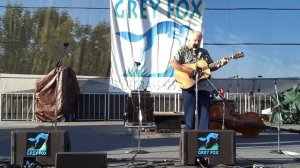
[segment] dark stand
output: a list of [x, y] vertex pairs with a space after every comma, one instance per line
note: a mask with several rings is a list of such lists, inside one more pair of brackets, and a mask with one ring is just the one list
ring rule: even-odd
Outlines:
[[257, 90], [259, 94], [261, 90], [261, 84], [262, 76], [260, 75], [258, 76], [259, 80], [259, 85]]
[[209, 82], [211, 86], [217, 93], [221, 99], [223, 104], [223, 108], [222, 121], [222, 130], [226, 129], [225, 128], [225, 101], [226, 101], [224, 97], [215, 86], [211, 81], [209, 78], [206, 78], [208, 82]]
[[[140, 138], [141, 134], [142, 120], [143, 118], [141, 108], [141, 97], [140, 90], [141, 89], [137, 88], [138, 92], [138, 104], [139, 116], [138, 114], [139, 123], [137, 127], [138, 129], [138, 145], [137, 150], [133, 150], [125, 153], [141, 154], [143, 154], [150, 153], [148, 151], [140, 150], [141, 142], [141, 136]], [[136, 75], [134, 76], [137, 76], [138, 72], [138, 66], [142, 63], [138, 62], [134, 62], [136, 69]], [[135, 126], [131, 126], [132, 130], [134, 130]], [[132, 139], [134, 139], [134, 133], [133, 135], [134, 131], [132, 134]], [[140, 83], [141, 82], [138, 82], [138, 88]]]
[[236, 76], [236, 80], [237, 84], [236, 89], [237, 96], [239, 93], [240, 86], [239, 83], [239, 78], [237, 74]]
[[[195, 76], [196, 81], [195, 90], [196, 97], [195, 102], [196, 100], [195, 105], [195, 130], [198, 130], [199, 124], [199, 119], [198, 115], [199, 117], [198, 113], [199, 115], [198, 106], [198, 83], [197, 79], [198, 80], [200, 75], [202, 74], [202, 70], [196, 70], [195, 73], [196, 73]], [[196, 56], [196, 61], [195, 65], [196, 63], [195, 67], [199, 67], [197, 65], [198, 60], [197, 62], [197, 58]]]
[[[240, 84], [238, 75], [236, 75], [236, 84], [237, 82], [236, 87], [236, 91], [235, 102], [238, 102], [239, 91], [240, 89]], [[240, 108], [240, 109], [236, 109], [236, 110], [241, 111], [241, 109], [241, 107], [237, 107], [235, 108]]]
[[64, 43], [64, 48], [63, 52], [60, 56], [60, 57], [56, 65], [55, 72], [57, 73], [56, 80], [55, 97], [55, 113], [54, 124], [54, 128], [57, 129], [57, 125], [58, 109], [58, 94], [59, 80], [61, 73], [61, 67], [64, 56], [67, 50], [67, 48], [69, 45], [68, 43]]
[[195, 101], [195, 113], [194, 111], [195, 119], [195, 130], [198, 130], [199, 124], [199, 119], [198, 102], [198, 82], [199, 76], [200, 78], [203, 73], [202, 69], [197, 65], [198, 61], [199, 61], [202, 54], [202, 52], [199, 52], [199, 51], [196, 46], [193, 46], [193, 56], [194, 56], [196, 60], [195, 61], [195, 76], [194, 76], [196, 81], [195, 88], [195, 92], [196, 96]]

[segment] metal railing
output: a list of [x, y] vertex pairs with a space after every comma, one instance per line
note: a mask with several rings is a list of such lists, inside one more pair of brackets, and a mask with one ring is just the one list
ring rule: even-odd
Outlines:
[[241, 94], [228, 94], [225, 96], [227, 100], [228, 100], [232, 101], [235, 105], [235, 110], [241, 114], [247, 112], [255, 112], [261, 115], [262, 110], [269, 108], [272, 108], [273, 104], [272, 105], [272, 100], [270, 94], [266, 94], [262, 93], [249, 95], [250, 94], [245, 94], [239, 93]]
[[[72, 114], [75, 120], [91, 120], [106, 121], [123, 120], [123, 115], [126, 110], [126, 102], [129, 95], [125, 93], [81, 93], [79, 99], [78, 108], [78, 112]], [[11, 120], [16, 120], [31, 121], [35, 120], [34, 116], [35, 106], [35, 93], [2, 93], [0, 96], [0, 121]], [[261, 93], [259, 94], [236, 94], [232, 93], [225, 95], [226, 99], [234, 104], [236, 112], [242, 113], [249, 112], [249, 111], [258, 113], [260, 116], [262, 110], [273, 107], [270, 95]], [[151, 93], [151, 99], [153, 96], [153, 107], [155, 112], [183, 112], [181, 93]]]
[[0, 120], [18, 120], [33, 121], [34, 119], [34, 110], [35, 104], [34, 97], [34, 93], [7, 93], [3, 94], [4, 93], [0, 94], [0, 111], [1, 115], [0, 116]]

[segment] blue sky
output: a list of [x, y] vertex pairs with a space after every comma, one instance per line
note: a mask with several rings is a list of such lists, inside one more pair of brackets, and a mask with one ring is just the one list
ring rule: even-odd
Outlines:
[[[300, 61], [300, 24], [299, 20], [300, 14], [300, 1], [298, 0], [212, 0], [206, 0], [205, 6], [207, 9], [218, 8], [258, 8], [281, 9], [295, 9], [293, 10], [206, 10], [204, 16], [204, 43], [208, 44], [215, 43], [225, 44], [248, 43], [278, 44], [279, 43], [293, 43], [299, 45], [207, 45], [203, 46], [208, 50], [215, 61], [241, 51], [245, 52], [245, 57], [237, 60], [232, 60], [224, 67], [213, 73], [213, 77], [218, 78], [226, 78], [238, 75], [241, 78], [255, 78], [260, 75], [264, 78], [295, 77], [299, 77], [300, 67], [299, 65]], [[109, 0], [19, 0], [19, 2], [28, 7], [47, 7], [51, 6], [64, 7], [109, 8]], [[74, 19], [78, 19], [83, 24], [96, 24], [104, 20], [109, 21], [109, 9], [78, 9], [67, 9]], [[7, 1], [1, 0], [0, 5], [4, 7]], [[0, 14], [3, 14], [4, 8], [0, 8]]]
[[[300, 27], [299, 23], [300, 10], [245, 10], [209, 11], [207, 10], [204, 17], [205, 33], [205, 43], [296, 43], [300, 44]], [[232, 61], [225, 67], [214, 73], [215, 77], [228, 77], [237, 75], [240, 77], [256, 77], [260, 75], [264, 77], [298, 77], [300, 70], [299, 62], [300, 60], [299, 54], [300, 50], [300, 45], [241, 45], [217, 46], [207, 45], [206, 47], [214, 58], [226, 56], [239, 51], [243, 51], [246, 56], [242, 59]], [[294, 0], [285, 1], [281, 0], [206, 0], [206, 8], [281, 8], [287, 8], [294, 9], [300, 6], [300, 1]]]

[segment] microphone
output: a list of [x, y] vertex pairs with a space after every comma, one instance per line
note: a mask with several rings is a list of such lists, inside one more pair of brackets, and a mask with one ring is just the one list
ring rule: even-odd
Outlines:
[[197, 48], [193, 47], [193, 56], [195, 56], [196, 58], [197, 54]]
[[251, 95], [252, 96], [254, 91], [252, 89], [249, 93], [249, 95]]
[[193, 52], [192, 53], [195, 58], [197, 55], [198, 49], [196, 44], [193, 44]]
[[276, 85], [277, 81], [277, 79], [274, 79], [273, 83]]
[[64, 44], [64, 47], [68, 47], [69, 45], [68, 41], [67, 43], [66, 41]]
[[70, 45], [69, 44], [68, 42], [64, 42], [63, 44], [64, 46], [64, 50], [66, 51], [64, 51], [67, 56], [71, 56], [72, 54], [69, 49], [70, 48], [66, 48]]
[[[68, 48], [69, 44], [68, 42], [65, 42], [63, 43], [64, 47], [63, 52], [62, 52], [58, 61], [56, 64], [56, 72], [59, 72], [60, 70], [61, 65], [63, 60], [63, 58], [65, 55], [66, 54], [67, 54], [68, 50], [67, 46]], [[67, 55], [72, 55], [70, 53]]]
[[238, 75], [234, 76], [228, 78], [235, 79], [233, 78], [238, 78]]
[[135, 66], [138, 66], [142, 63], [138, 62], [135, 62], [137, 61], [133, 62], [137, 65]]

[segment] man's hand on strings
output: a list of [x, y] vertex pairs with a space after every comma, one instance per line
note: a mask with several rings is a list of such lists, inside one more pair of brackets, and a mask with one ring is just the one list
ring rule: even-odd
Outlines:
[[196, 73], [196, 71], [194, 69], [190, 68], [188, 68], [188, 72], [187, 73], [189, 77], [194, 77]]

